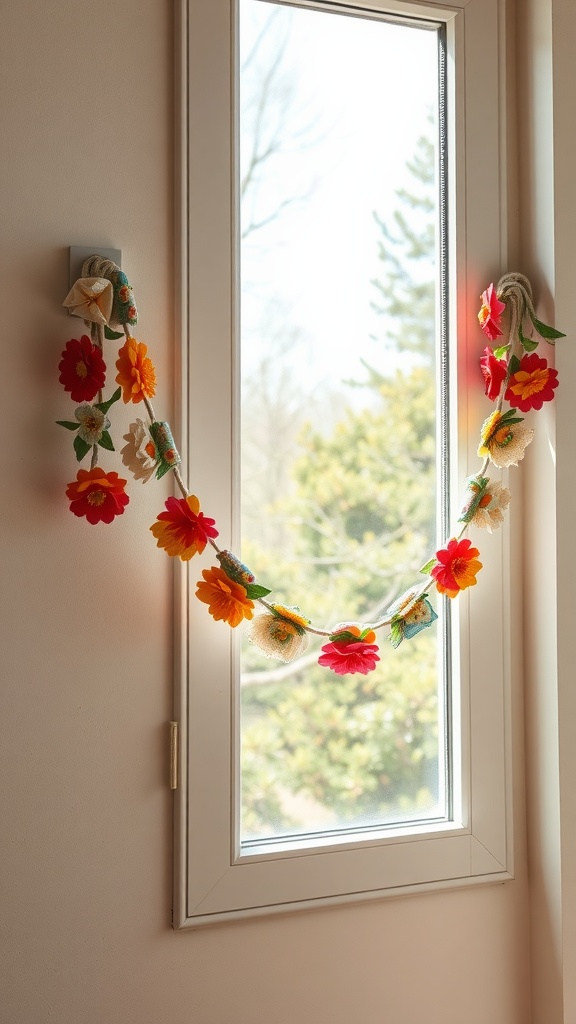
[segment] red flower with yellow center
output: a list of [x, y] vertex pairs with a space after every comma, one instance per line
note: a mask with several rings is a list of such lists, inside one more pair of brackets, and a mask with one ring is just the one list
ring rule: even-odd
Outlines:
[[125, 507], [129, 502], [129, 498], [124, 489], [127, 481], [118, 477], [116, 472], [105, 473], [99, 466], [88, 471], [79, 469], [76, 481], [70, 483], [65, 493], [70, 500], [70, 509], [77, 517], [85, 517], [93, 525], [99, 522], [111, 523], [116, 516], [123, 513]]
[[84, 335], [79, 339], [71, 339], [67, 344], [59, 364], [60, 375], [59, 380], [70, 394], [72, 399], [79, 402], [90, 402], [104, 385], [105, 381], [106, 367], [100, 349], [92, 343], [88, 336]]
[[491, 341], [502, 335], [500, 328], [501, 315], [505, 309], [505, 304], [498, 299], [492, 282], [487, 289], [481, 295], [482, 306], [478, 314], [478, 319], [482, 330]]
[[166, 511], [158, 514], [157, 521], [149, 528], [157, 540], [157, 546], [166, 550], [169, 555], [179, 557], [183, 560], [189, 560], [194, 554], [203, 552], [209, 539], [218, 537], [218, 531], [215, 527], [215, 520], [205, 517], [201, 511], [198, 498], [194, 495], [190, 495], [186, 498], [178, 499], [170, 496], [165, 503]]
[[533, 409], [540, 410], [544, 402], [551, 401], [554, 397], [554, 390], [558, 385], [558, 375], [556, 370], [548, 366], [546, 359], [538, 357], [536, 353], [526, 355], [521, 359], [519, 368], [510, 378], [504, 398], [523, 412]]
[[119, 351], [116, 366], [119, 371], [115, 381], [122, 387], [122, 396], [125, 403], [132, 401], [136, 403], [154, 396], [156, 384], [155, 370], [151, 360], [147, 355], [147, 346], [130, 337]]
[[376, 667], [376, 663], [380, 660], [378, 653], [378, 646], [374, 643], [375, 633], [369, 629], [361, 630], [356, 626], [348, 626], [322, 647], [322, 653], [318, 660], [319, 665], [329, 668], [338, 675], [342, 675], [360, 673], [365, 675]]
[[485, 384], [485, 394], [490, 400], [494, 401], [498, 398], [502, 384], [506, 376], [507, 370], [507, 365], [505, 361], [496, 359], [493, 350], [487, 345], [480, 360], [480, 365]]
[[196, 595], [200, 601], [207, 604], [209, 612], [215, 620], [224, 620], [232, 627], [236, 627], [244, 618], [252, 620], [254, 605], [252, 600], [248, 599], [246, 589], [242, 586], [229, 578], [221, 568], [213, 567], [202, 572], [203, 580], [197, 583]]
[[445, 549], [440, 550], [436, 554], [439, 563], [430, 571], [436, 582], [437, 590], [451, 598], [456, 597], [459, 592], [477, 583], [476, 576], [482, 567], [482, 563], [477, 560], [479, 550], [471, 545], [471, 541], [467, 538], [460, 540], [452, 538]]

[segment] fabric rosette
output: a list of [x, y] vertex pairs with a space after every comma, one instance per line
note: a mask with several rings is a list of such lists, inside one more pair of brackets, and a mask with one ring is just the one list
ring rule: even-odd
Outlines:
[[275, 658], [288, 664], [304, 652], [308, 645], [308, 636], [306, 628], [310, 621], [301, 615], [298, 607], [289, 607], [272, 603], [269, 610], [255, 617], [250, 624], [248, 632], [248, 640], [268, 658]]
[[77, 280], [64, 300], [63, 304], [73, 315], [81, 317], [86, 321], [95, 323], [104, 326], [109, 323], [112, 312], [114, 295], [112, 282], [105, 278], [93, 277], [86, 277]]
[[488, 338], [492, 341], [502, 335], [501, 324], [501, 318], [505, 308], [505, 303], [499, 300], [492, 282], [481, 296], [482, 305], [478, 315], [478, 320], [483, 331]]
[[485, 386], [485, 395], [492, 401], [498, 399], [502, 385], [507, 375], [507, 364], [505, 360], [497, 359], [492, 348], [488, 346], [484, 349], [483, 354], [480, 359], [480, 366]]
[[427, 597], [419, 593], [420, 586], [414, 586], [407, 591], [387, 609], [387, 613], [393, 616], [390, 626], [390, 641], [395, 649], [405, 639], [410, 639], [426, 628], [430, 627], [438, 617]]
[[376, 638], [374, 631], [369, 628], [355, 625], [347, 625], [330, 635], [329, 642], [322, 647], [322, 653], [318, 660], [319, 665], [329, 668], [338, 675], [354, 674], [358, 673], [365, 674], [373, 670], [380, 659], [378, 652], [378, 647], [374, 642]]

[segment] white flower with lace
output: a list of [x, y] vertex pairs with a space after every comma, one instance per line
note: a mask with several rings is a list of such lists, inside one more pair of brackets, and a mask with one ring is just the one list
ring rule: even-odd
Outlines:
[[130, 424], [129, 433], [123, 436], [128, 443], [121, 449], [122, 462], [130, 471], [133, 475], [135, 480], [141, 480], [144, 484], [151, 478], [157, 467], [157, 456], [155, 447], [145, 423], [138, 417], [135, 422]]

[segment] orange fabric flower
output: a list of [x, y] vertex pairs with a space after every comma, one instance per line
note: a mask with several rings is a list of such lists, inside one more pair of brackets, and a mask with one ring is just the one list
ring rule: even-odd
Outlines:
[[189, 495], [186, 499], [168, 498], [165, 504], [167, 510], [158, 515], [157, 521], [149, 528], [157, 540], [157, 546], [166, 550], [169, 555], [178, 556], [183, 560], [188, 560], [195, 554], [203, 551], [209, 538], [218, 537], [218, 531], [215, 527], [215, 520], [204, 516], [200, 510], [199, 499], [194, 495]]
[[151, 360], [147, 355], [147, 346], [130, 337], [119, 351], [119, 357], [115, 364], [119, 372], [115, 380], [123, 389], [123, 400], [126, 404], [131, 401], [136, 403], [142, 401], [144, 397], [150, 398], [155, 395], [156, 379], [154, 367]]
[[77, 479], [69, 484], [66, 491], [66, 495], [70, 500], [70, 510], [78, 517], [86, 517], [89, 523], [94, 524], [101, 522], [110, 523], [118, 515], [123, 514], [125, 506], [129, 503], [129, 498], [124, 489], [127, 481], [118, 477], [116, 472], [105, 473], [100, 467], [95, 467], [89, 471], [80, 469], [77, 474]]
[[198, 581], [196, 595], [200, 601], [207, 604], [209, 612], [215, 620], [224, 620], [232, 627], [236, 627], [244, 618], [252, 620], [254, 604], [248, 597], [244, 587], [230, 579], [220, 567], [213, 567], [202, 572], [203, 581]]
[[452, 538], [448, 543], [447, 547], [437, 552], [438, 564], [430, 571], [436, 582], [437, 590], [451, 598], [455, 598], [460, 591], [476, 584], [476, 576], [482, 567], [482, 563], [476, 559], [479, 554], [478, 549], [471, 546], [470, 540], [466, 538], [459, 540]]

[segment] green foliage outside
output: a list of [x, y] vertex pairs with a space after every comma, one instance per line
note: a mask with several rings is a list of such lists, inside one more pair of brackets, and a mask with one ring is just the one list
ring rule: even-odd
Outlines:
[[[380, 274], [374, 284], [374, 311], [383, 315], [384, 333], [375, 349], [383, 353], [376, 366], [365, 364], [365, 380], [345, 383], [339, 401], [341, 410], [332, 426], [323, 432], [306, 421], [305, 408], [292, 410], [298, 438], [283, 454], [283, 478], [264, 512], [274, 527], [274, 545], [263, 544], [267, 526], [248, 518], [242, 556], [263, 584], [274, 585], [272, 600], [295, 604], [317, 625], [330, 628], [343, 618], [373, 622], [395, 598], [418, 579], [418, 569], [435, 551], [434, 249], [433, 144], [423, 137], [409, 168], [415, 188], [398, 192], [398, 207], [390, 225], [378, 218]], [[383, 629], [377, 637], [382, 661], [371, 674], [339, 677], [315, 664], [322, 641], [314, 637], [306, 653], [289, 666], [264, 658], [253, 646], [244, 643], [242, 703], [243, 835], [268, 835], [292, 830], [374, 823], [433, 814], [438, 798], [438, 722], [436, 632], [433, 627], [392, 651]], [[284, 380], [278, 394], [278, 413], [290, 398], [289, 381]], [[345, 399], [361, 386], [366, 396], [366, 408]], [[391, 354], [404, 353], [400, 370], [387, 367]], [[248, 406], [256, 422], [259, 408], [257, 387]], [[266, 402], [274, 395], [270, 374], [266, 373]], [[272, 452], [287, 440], [267, 436]]]

